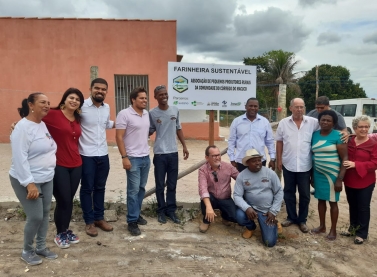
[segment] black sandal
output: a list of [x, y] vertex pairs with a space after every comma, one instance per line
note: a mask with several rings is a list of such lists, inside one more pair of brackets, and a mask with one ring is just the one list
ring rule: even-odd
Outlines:
[[364, 240], [360, 238], [355, 238], [354, 243], [359, 245], [362, 244], [363, 244]]

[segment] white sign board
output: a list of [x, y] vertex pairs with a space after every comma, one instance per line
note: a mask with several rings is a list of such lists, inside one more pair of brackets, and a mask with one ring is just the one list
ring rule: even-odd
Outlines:
[[168, 62], [168, 82], [169, 104], [176, 106], [180, 109], [197, 110], [244, 110], [247, 98], [256, 97], [256, 66], [250, 66], [223, 65], [213, 64], [202, 64], [190, 63]]

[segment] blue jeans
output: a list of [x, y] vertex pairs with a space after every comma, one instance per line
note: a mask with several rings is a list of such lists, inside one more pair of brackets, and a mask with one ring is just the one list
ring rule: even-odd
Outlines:
[[[262, 212], [258, 211], [255, 210], [258, 216], [257, 218], [261, 230], [262, 238], [264, 244], [269, 247], [272, 247], [276, 245], [278, 235], [277, 230], [277, 225], [270, 226], [265, 223], [267, 216], [264, 216]], [[249, 219], [244, 211], [238, 208], [237, 207], [236, 214], [236, 218], [239, 225], [244, 226], [249, 230], [255, 230], [256, 226], [255, 222]]]
[[[213, 209], [219, 209], [221, 212], [221, 217], [225, 220], [233, 222], [237, 222], [236, 218], [236, 206], [232, 198], [224, 199], [219, 199], [215, 198], [211, 193], [209, 199]], [[210, 223], [209, 221], [205, 219], [206, 211], [206, 207], [203, 201], [201, 201], [201, 209], [203, 217], [203, 223], [207, 224], [211, 224]]]
[[91, 157], [81, 155], [82, 161], [82, 172], [81, 181], [80, 196], [81, 206], [83, 213], [83, 217], [86, 224], [91, 224], [95, 221], [102, 220], [104, 219], [104, 205], [105, 191], [106, 183], [110, 168], [108, 155], [103, 156]]
[[128, 156], [132, 166], [130, 170], [126, 170], [127, 178], [127, 223], [137, 222], [138, 218], [139, 218], [143, 199], [145, 194], [145, 187], [147, 182], [150, 165], [150, 160], [149, 156], [139, 157], [132, 157]]
[[[167, 214], [175, 212], [177, 207], [176, 204], [176, 189], [178, 173], [178, 152], [173, 153], [165, 154], [155, 154], [153, 159], [155, 180], [156, 186], [156, 195], [158, 206], [157, 213], [165, 213]], [[166, 202], [164, 197], [165, 175], [166, 177], [166, 184], [167, 188], [166, 195]]]
[[[286, 205], [287, 215], [287, 219], [297, 224], [306, 223], [308, 212], [310, 200], [310, 179], [311, 171], [303, 172], [292, 172], [288, 170], [283, 166], [284, 188], [284, 200]], [[297, 216], [296, 203], [296, 192], [297, 188], [299, 193], [299, 211]]]

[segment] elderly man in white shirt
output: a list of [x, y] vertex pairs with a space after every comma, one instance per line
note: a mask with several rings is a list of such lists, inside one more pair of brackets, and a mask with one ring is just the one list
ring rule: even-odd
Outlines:
[[[286, 220], [282, 223], [282, 227], [287, 227], [293, 224], [298, 224], [301, 231], [307, 233], [309, 229], [306, 224], [310, 199], [310, 183], [312, 163], [311, 142], [313, 132], [319, 129], [318, 120], [304, 115], [305, 109], [305, 102], [300, 98], [296, 98], [291, 101], [289, 109], [292, 113], [292, 115], [280, 121], [276, 134], [276, 144], [277, 166], [278, 170], [283, 170], [284, 184], [284, 199], [288, 216]], [[296, 192], [297, 188], [299, 193], [299, 209], [297, 214], [296, 205]]]
[[86, 233], [90, 236], [97, 236], [98, 234], [96, 227], [98, 227], [104, 231], [112, 231], [113, 227], [104, 220], [104, 208], [105, 188], [108, 175], [110, 169], [106, 136], [106, 129], [114, 128], [114, 121], [110, 121], [110, 110], [109, 105], [104, 103], [108, 87], [107, 81], [101, 78], [97, 78], [92, 81], [90, 89], [91, 95], [84, 103], [82, 107], [81, 120], [82, 135], [79, 140], [79, 149], [82, 160], [82, 175], [80, 193], [81, 206], [83, 213], [83, 217], [86, 224]]

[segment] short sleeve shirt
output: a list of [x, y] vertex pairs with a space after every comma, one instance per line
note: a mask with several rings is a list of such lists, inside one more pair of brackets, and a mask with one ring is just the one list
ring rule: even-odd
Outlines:
[[311, 143], [313, 132], [319, 129], [318, 120], [312, 117], [304, 116], [304, 117], [299, 129], [297, 127], [291, 116], [286, 118], [285, 118], [280, 121], [276, 132], [276, 141], [282, 141], [283, 145], [282, 162], [284, 167], [288, 170], [292, 172], [305, 172], [309, 171], [312, 167], [312, 160]]
[[139, 115], [130, 105], [130, 107], [119, 112], [116, 119], [116, 129], [126, 129], [125, 133], [123, 137], [123, 141], [127, 152], [127, 155], [133, 157], [144, 157], [149, 155], [148, 134], [150, 126], [148, 112], [144, 109], [142, 115]]
[[181, 129], [179, 118], [179, 111], [177, 107], [173, 106], [169, 106], [167, 110], [162, 110], [157, 107], [153, 109], [149, 112], [150, 124], [150, 133], [156, 132], [156, 137], [154, 145], [154, 154], [165, 154], [178, 152], [177, 144], [176, 139], [176, 132]]

